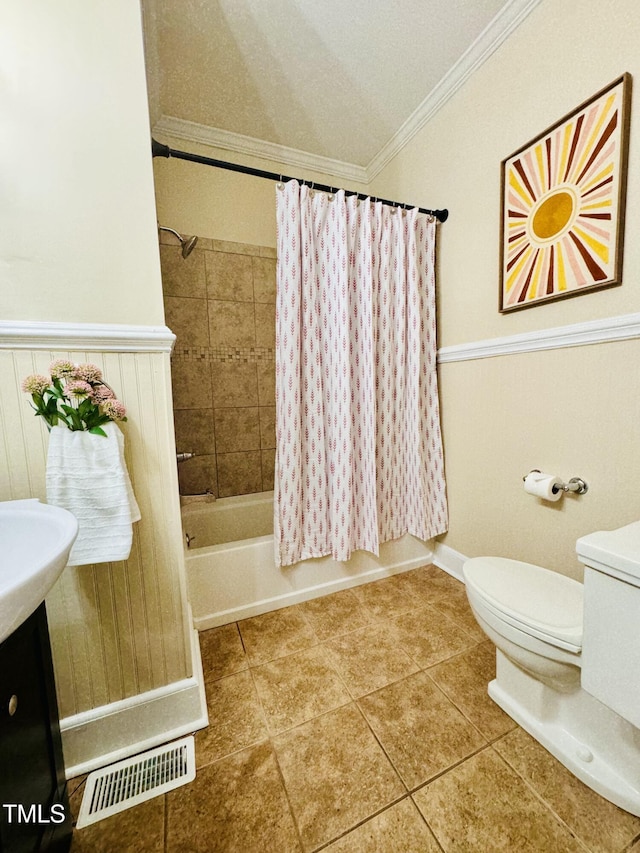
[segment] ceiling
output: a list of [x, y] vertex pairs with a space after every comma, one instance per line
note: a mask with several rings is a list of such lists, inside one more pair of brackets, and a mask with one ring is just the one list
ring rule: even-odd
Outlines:
[[518, 24], [538, 0], [321, 0], [142, 0], [152, 126], [162, 142], [161, 132], [289, 162], [304, 155], [320, 164], [327, 158], [344, 164], [346, 170], [370, 178], [372, 165], [437, 107], [448, 90], [456, 88]]

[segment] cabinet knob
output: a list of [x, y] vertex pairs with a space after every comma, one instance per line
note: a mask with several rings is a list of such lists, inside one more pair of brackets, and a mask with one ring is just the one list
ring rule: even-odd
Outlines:
[[17, 695], [13, 694], [10, 698], [8, 705], [8, 710], [9, 716], [13, 716], [16, 712], [18, 707], [18, 699]]

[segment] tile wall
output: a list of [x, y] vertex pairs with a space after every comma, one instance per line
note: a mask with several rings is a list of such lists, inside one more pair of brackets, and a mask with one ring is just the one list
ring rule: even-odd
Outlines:
[[218, 498], [273, 489], [275, 445], [275, 306], [276, 252], [272, 248], [200, 238], [196, 247], [186, 259], [182, 258], [181, 249], [173, 235], [160, 231], [162, 272], [166, 325], [178, 336], [171, 360], [177, 452], [196, 452], [195, 458], [179, 464], [178, 470], [181, 495], [195, 494], [211, 490]]

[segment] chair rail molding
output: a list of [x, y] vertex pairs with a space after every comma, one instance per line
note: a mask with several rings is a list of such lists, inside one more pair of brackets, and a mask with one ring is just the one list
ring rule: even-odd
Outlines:
[[438, 362], [442, 364], [461, 361], [562, 348], [633, 339], [640, 337], [640, 312], [557, 327], [548, 328], [510, 336], [493, 338], [455, 345], [443, 347], [438, 350]]
[[176, 337], [166, 326], [140, 326], [113, 324], [43, 322], [35, 321], [0, 321], [0, 349], [11, 350], [21, 349], [36, 350], [72, 350], [110, 352], [172, 352]]

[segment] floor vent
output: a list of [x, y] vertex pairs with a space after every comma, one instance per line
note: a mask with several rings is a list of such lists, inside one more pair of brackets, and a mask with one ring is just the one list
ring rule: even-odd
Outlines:
[[91, 773], [88, 777], [76, 827], [82, 828], [189, 782], [195, 778], [195, 752], [193, 735], [121, 761]]

